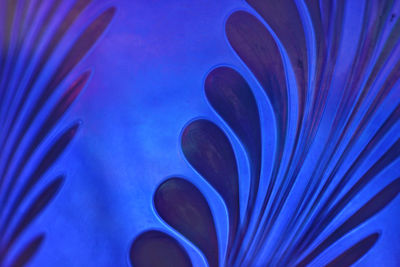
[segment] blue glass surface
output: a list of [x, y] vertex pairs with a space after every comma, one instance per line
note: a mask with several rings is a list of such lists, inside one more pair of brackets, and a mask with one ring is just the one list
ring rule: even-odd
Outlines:
[[[238, 54], [227, 36], [226, 25], [229, 16], [239, 10], [244, 10], [255, 16], [269, 31], [272, 27], [247, 2], [238, 0], [200, 1], [109, 0], [95, 1], [88, 6], [66, 34], [37, 82], [36, 88], [42, 88], [52, 76], [58, 62], [87, 25], [108, 8], [115, 7], [116, 11], [110, 23], [90, 51], [70, 72], [58, 88], [66, 88], [87, 70], [92, 70], [87, 84], [70, 109], [45, 141], [44, 146], [51, 144], [64, 129], [78, 120], [83, 121], [74, 139], [54, 165], [43, 176], [43, 185], [62, 173], [66, 177], [57, 195], [24, 233], [15, 247], [9, 253], [11, 259], [35, 234], [44, 232], [46, 237], [38, 251], [27, 266], [130, 266], [129, 253], [133, 240], [146, 230], [159, 230], [175, 238], [188, 254], [194, 266], [207, 266], [206, 258], [196, 246], [162, 219], [154, 206], [154, 195], [158, 186], [169, 177], [183, 177], [197, 187], [208, 202], [216, 225], [221, 263], [225, 256], [228, 239], [228, 220], [223, 198], [192, 166], [182, 150], [181, 141], [184, 128], [197, 119], [207, 119], [219, 126], [231, 142], [237, 160], [240, 192], [240, 215], [243, 222], [248, 196], [250, 164], [245, 145], [207, 99], [204, 87], [207, 76], [216, 67], [227, 66], [237, 71], [249, 85], [255, 97], [261, 120], [262, 146], [260, 194], [253, 205], [256, 211], [260, 209], [273, 167], [277, 132], [272, 100], [264, 90], [257, 76]], [[357, 51], [357, 42], [363, 27], [363, 16], [367, 1], [344, 1], [343, 31], [339, 33], [337, 59], [322, 119], [310, 149], [301, 165], [299, 175], [276, 223], [271, 239], [263, 245], [257, 260], [252, 266], [263, 266], [270, 255], [276, 240], [284, 230], [322, 153], [333, 124], [346, 80]], [[310, 266], [323, 266], [366, 236], [376, 232], [380, 233], [379, 240], [354, 266], [400, 266], [400, 199], [397, 195], [384, 209], [340, 239], [315, 259]], [[336, 177], [342, 177], [394, 109], [399, 105], [400, 87], [396, 80], [391, 91], [379, 106], [341, 164]], [[393, 162], [384, 168], [339, 214], [317, 240], [316, 245], [389, 183], [400, 177], [400, 160], [396, 149]], [[367, 96], [337, 151], [327, 166], [327, 173], [332, 170], [368, 108], [392, 69], [399, 61], [400, 38], [396, 35], [396, 44], [386, 67], [380, 69], [380, 77]], [[289, 95], [289, 121], [282, 163], [288, 165], [290, 148], [295, 142], [297, 110], [296, 70], [290, 64], [290, 58], [280, 40], [276, 42], [283, 57]], [[343, 189], [347, 191], [400, 137], [399, 115], [396, 116], [394, 125], [371, 151]], [[305, 1], [295, 1], [306, 30], [309, 81], [316, 81], [316, 45], [311, 37], [316, 36]], [[73, 1], [62, 1], [45, 38], [49, 37]], [[378, 51], [382, 50], [393, 26], [388, 19], [377, 44]], [[396, 22], [400, 1], [394, 1], [390, 11]], [[4, 100], [1, 107], [2, 124], [9, 121]], [[38, 1], [18, 1], [17, 10], [22, 10], [25, 2], [35, 5]], [[0, 1], [4, 19], [8, 1]], [[5, 38], [6, 22], [2, 18], [2, 42]], [[48, 107], [38, 115], [39, 120], [47, 117]], [[376, 62], [380, 53], [373, 53], [369, 62]], [[26, 166], [28, 172], [38, 163], [34, 160]], [[39, 158], [46, 153], [43, 148], [34, 154]], [[53, 1], [44, 1], [42, 13]], [[40, 129], [39, 124], [32, 123], [32, 131]], [[60, 91], [47, 103], [55, 103]], [[4, 157], [2, 153], [0, 168], [5, 168]], [[367, 72], [372, 70], [372, 64], [367, 64]], [[2, 90], [7, 90], [2, 77]], [[273, 38], [280, 38], [277, 33], [272, 33]], [[30, 55], [27, 48], [22, 54]], [[43, 49], [42, 43], [35, 51]], [[341, 1], [333, 1], [335, 7]]]

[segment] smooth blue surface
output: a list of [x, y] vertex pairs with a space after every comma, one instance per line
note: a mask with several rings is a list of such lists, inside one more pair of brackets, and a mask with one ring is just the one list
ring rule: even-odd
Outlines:
[[[87, 13], [88, 20], [100, 10], [111, 5], [117, 6], [117, 13], [110, 27], [91, 53], [71, 75], [75, 77], [84, 70], [93, 69], [94, 73], [87, 87], [63, 121], [67, 124], [79, 118], [83, 120], [83, 126], [73, 144], [48, 175], [67, 173], [67, 179], [60, 193], [30, 229], [27, 235], [32, 234], [44, 229], [47, 235], [45, 243], [29, 266], [128, 266], [128, 250], [133, 239], [145, 229], [163, 229], [173, 236], [180, 238], [178, 234], [158, 218], [152, 207], [154, 189], [167, 177], [179, 175], [191, 180], [204, 194], [211, 205], [212, 212], [220, 219], [216, 222], [221, 244], [226, 240], [226, 226], [225, 211], [221, 200], [207, 184], [200, 179], [184, 158], [179, 144], [181, 129], [192, 119], [198, 117], [208, 118], [229, 132], [231, 140], [235, 140], [225, 125], [211, 109], [205, 98], [203, 85], [206, 74], [217, 65], [229, 65], [236, 69], [247, 79], [257, 98], [266, 98], [252, 76], [233, 51], [226, 40], [224, 24], [227, 17], [235, 9], [251, 10], [243, 1], [185, 1], [181, 0], [157, 1], [98, 1], [99, 10]], [[399, 228], [400, 198], [397, 197], [389, 206], [355, 231], [334, 245], [331, 250], [342, 251], [363, 236], [375, 230], [383, 233], [375, 246], [357, 265], [362, 266], [399, 266], [400, 232]], [[347, 8], [346, 33], [343, 38], [339, 64], [346, 65], [354, 48], [352, 39], [359, 30], [361, 1], [356, 1]], [[343, 217], [353, 211], [374, 193], [399, 175], [400, 161], [398, 160], [388, 168], [356, 198], [351, 209], [344, 212]], [[303, 171], [307, 170], [319, 153], [332, 118], [325, 118]], [[400, 135], [399, 122], [371, 156], [364, 165], [369, 165]], [[398, 84], [396, 90], [385, 103], [374, 120], [380, 121], [380, 114], [387, 114], [400, 102]], [[192, 245], [185, 243], [191, 258], [195, 266], [205, 266], [203, 259]], [[338, 98], [337, 91], [332, 93], [326, 112], [332, 115]], [[375, 123], [371, 123], [359, 141], [362, 146], [373, 133]], [[333, 88], [340, 88], [344, 73], [335, 73]], [[262, 101], [261, 115], [264, 119], [271, 115], [268, 106]], [[244, 156], [238, 155], [240, 172], [246, 173]], [[271, 136], [264, 136], [266, 150], [273, 141]], [[331, 254], [325, 253], [315, 261], [316, 266]], [[274, 126], [263, 123], [264, 130]], [[234, 141], [236, 152], [242, 148]]]

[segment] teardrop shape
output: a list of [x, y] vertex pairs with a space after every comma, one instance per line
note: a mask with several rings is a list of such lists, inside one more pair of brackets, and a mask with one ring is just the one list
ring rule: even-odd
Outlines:
[[[270, 0], [246, 0], [266, 21], [278, 37], [287, 51], [293, 67], [299, 87], [299, 108], [301, 115], [303, 112], [305, 101], [305, 96], [308, 78], [308, 63], [306, 39], [300, 14], [296, 5], [296, 1], [290, 0], [282, 0], [278, 1]], [[286, 14], [283, 16], [278, 14]]]
[[191, 183], [181, 178], [170, 178], [161, 184], [157, 189], [154, 196], [154, 202], [156, 210], [162, 219], [188, 239], [202, 251], [207, 259], [210, 266], [215, 267], [219, 266], [218, 251], [218, 244], [215, 226], [211, 211], [207, 202], [202, 193]]
[[191, 122], [184, 130], [182, 136], [182, 149], [185, 156], [191, 165], [214, 187], [224, 200], [228, 210], [229, 216], [230, 237], [229, 245], [232, 242], [237, 230], [239, 219], [239, 197], [238, 176], [236, 160], [232, 147], [227, 137], [218, 126], [207, 120], [202, 119]]
[[278, 136], [285, 136], [287, 124], [288, 112], [288, 96], [285, 73], [281, 55], [279, 49], [270, 33], [259, 20], [249, 13], [242, 11], [237, 11], [230, 16], [226, 23], [226, 34], [231, 45], [236, 52], [255, 76], [267, 94], [269, 98], [278, 122]]
[[191, 260], [182, 246], [172, 237], [160, 231], [154, 230], [150, 230], [139, 235], [133, 242], [130, 249], [130, 261], [133, 267], [191, 267], [192, 265]]
[[[286, 78], [281, 55], [277, 45], [271, 34], [259, 20], [247, 12], [241, 11], [237, 11], [230, 16], [226, 23], [226, 34], [230, 43], [233, 48], [257, 79], [269, 98], [276, 120], [276, 154], [272, 173], [268, 188], [263, 201], [261, 215], [270, 201], [271, 194], [276, 182], [276, 177], [279, 170], [279, 166], [282, 159], [288, 124], [288, 91], [286, 83]], [[254, 195], [258, 194], [255, 190]]]
[[217, 113], [225, 120], [239, 138], [249, 152], [253, 164], [258, 164], [257, 168], [259, 172], [261, 149], [261, 141], [260, 118], [256, 100], [247, 82], [238, 72], [231, 68], [227, 67], [219, 67], [210, 72], [205, 81], [205, 92], [208, 100]]
[[[271, 221], [274, 221], [276, 217], [272, 213], [277, 214], [276, 210], [281, 210], [280, 206], [286, 198], [294, 181], [282, 180], [278, 187], [278, 191], [275, 195], [275, 200], [271, 202], [272, 193], [278, 181], [277, 177], [278, 175], [286, 141], [289, 108], [288, 103], [288, 90], [286, 82], [286, 77], [281, 54], [275, 41], [268, 29], [255, 17], [249, 13], [244, 11], [236, 11], [228, 19], [226, 23], [226, 34], [232, 47], [254, 75], [269, 98], [276, 121], [275, 137], [276, 139], [275, 154], [272, 172], [269, 179], [267, 189], [263, 198], [261, 210], [258, 215], [255, 230], [259, 226], [269, 204], [273, 203], [266, 216], [267, 220], [264, 221], [264, 225], [272, 225]], [[256, 186], [252, 192], [250, 192], [250, 200], [254, 203], [259, 189]], [[297, 131], [295, 135], [295, 142], [297, 142], [300, 131]], [[249, 202], [248, 210], [251, 212], [253, 203]], [[268, 228], [263, 234], [268, 235]], [[247, 228], [246, 222], [243, 229]], [[261, 226], [265, 230], [267, 226]], [[292, 158], [293, 152], [290, 157]]]
[[261, 165], [261, 134], [259, 113], [256, 100], [246, 80], [237, 72], [231, 68], [227, 67], [218, 67], [209, 73], [205, 82], [205, 92], [208, 100], [217, 113], [222, 117], [239, 138], [246, 150], [250, 159], [251, 174], [250, 205], [254, 204], [255, 197], [254, 193], [258, 191]]

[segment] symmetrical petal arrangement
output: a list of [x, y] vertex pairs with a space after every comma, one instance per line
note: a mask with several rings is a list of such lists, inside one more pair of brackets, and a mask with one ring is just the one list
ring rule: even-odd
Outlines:
[[[166, 179], [154, 192], [154, 205], [156, 213], [184, 239], [175, 241], [168, 233], [153, 230], [140, 234], [132, 243], [130, 259], [133, 266], [150, 266], [155, 258], [165, 258], [160, 266], [192, 266], [180, 242], [190, 242], [201, 251], [209, 266], [309, 266], [318, 260], [328, 266], [348, 266], [356, 262], [372, 249], [384, 232], [357, 233], [360, 226], [388, 206], [400, 191], [399, 141], [400, 89], [397, 82], [400, 77], [400, 20], [396, 17], [400, 10], [399, 1], [363, 0], [360, 31], [345, 28], [349, 20], [348, 9], [349, 1], [246, 0], [253, 11], [235, 11], [226, 21], [225, 30], [229, 43], [255, 81], [249, 82], [236, 70], [227, 66], [217, 67], [208, 74], [204, 83], [206, 99], [222, 121], [217, 123], [204, 119], [193, 120], [182, 130], [181, 147], [186, 160], [224, 202], [227, 216], [213, 216], [211, 205], [200, 190], [187, 179], [175, 177]], [[217, 220], [227, 221], [228, 239], [222, 247], [216, 225]], [[349, 235], [354, 232], [358, 241], [349, 240], [347, 245], [324, 258], [320, 257]], [[238, 156], [244, 152], [247, 161], [247, 175], [239, 173]], [[384, 180], [379, 188], [370, 189], [378, 178]], [[356, 42], [349, 44], [343, 36], [349, 36], [349, 30]], [[248, 188], [239, 187], [242, 180], [247, 180]], [[385, 175], [380, 174], [389, 169], [395, 170]], [[168, 256], [164, 251], [173, 251]], [[272, 138], [273, 144], [266, 144]]]
[[[45, 238], [45, 233], [40, 233], [33, 237], [28, 237], [28, 243], [21, 242], [24, 232], [54, 198], [65, 179], [64, 174], [54, 178], [46, 177], [46, 173], [58, 159], [73, 139], [80, 125], [80, 121], [75, 122], [60, 132], [60, 121], [87, 83], [91, 73], [90, 71], [83, 72], [70, 83], [66, 85], [71, 72], [90, 50], [103, 33], [114, 16], [115, 8], [108, 8], [95, 18], [87, 25], [76, 28], [85, 11], [92, 5], [90, 0], [62, 1], [0, 0], [1, 51], [0, 56], [0, 120], [1, 124], [0, 135], [0, 266], [25, 266], [39, 249]], [[68, 38], [64, 37], [69, 34], [73, 34]]]

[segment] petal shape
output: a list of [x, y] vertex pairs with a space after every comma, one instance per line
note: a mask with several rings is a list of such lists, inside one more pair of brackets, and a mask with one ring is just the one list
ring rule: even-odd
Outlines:
[[[262, 210], [257, 219], [257, 228], [270, 199], [277, 180], [277, 176], [282, 158], [288, 124], [288, 95], [285, 72], [283, 65], [281, 54], [275, 41], [270, 33], [259, 20], [249, 13], [242, 11], [237, 11], [230, 16], [226, 23], [226, 33], [229, 41], [232, 47], [254, 75], [262, 86], [270, 101], [276, 120], [276, 139], [275, 156], [272, 173], [270, 179], [266, 194], [265, 194], [262, 206]], [[249, 197], [251, 201], [248, 204], [248, 210], [252, 211], [253, 207], [258, 191], [258, 187], [250, 188]], [[243, 228], [247, 229], [247, 222]], [[283, 190], [283, 185], [279, 187]]]
[[[115, 13], [115, 8], [111, 7], [98, 16], [84, 31], [75, 42], [64, 57], [47, 84], [40, 93], [26, 118], [25, 117], [21, 129], [27, 129], [31, 126], [39, 112], [51, 96], [55, 90], [71, 71], [82, 59], [92, 47], [105, 30], [111, 21]], [[28, 84], [28, 85], [24, 95], [18, 105], [16, 113], [13, 116], [10, 128], [15, 127], [15, 123], [22, 110], [25, 101], [31, 88], [34, 84]], [[24, 138], [25, 131], [20, 131], [17, 135], [16, 141]], [[6, 141], [9, 137], [10, 130], [6, 135], [5, 139]]]
[[226, 23], [226, 34], [231, 45], [236, 52], [256, 77], [267, 94], [269, 98], [278, 122], [278, 136], [285, 136], [287, 124], [288, 112], [288, 97], [285, 73], [283, 66], [282, 58], [279, 50], [273, 38], [270, 33], [259, 20], [249, 13], [242, 11], [237, 11], [230, 16]]
[[185, 156], [191, 165], [214, 187], [224, 200], [227, 207], [229, 216], [230, 238], [230, 244], [237, 230], [239, 219], [239, 197], [238, 176], [236, 160], [232, 147], [227, 137], [218, 126], [210, 121], [201, 119], [191, 122], [184, 130], [182, 136], [182, 149]]
[[[236, 52], [257, 79], [269, 98], [274, 114], [276, 121], [276, 137], [275, 156], [272, 173], [269, 182], [267, 190], [265, 194], [260, 213], [257, 218], [256, 226], [251, 237], [252, 240], [267, 207], [270, 202], [273, 190], [277, 182], [277, 177], [282, 159], [286, 138], [288, 123], [288, 90], [286, 82], [286, 76], [281, 54], [275, 41], [271, 34], [263, 24], [256, 18], [247, 12], [241, 11], [236, 11], [228, 19], [226, 23], [226, 34], [231, 45]], [[279, 192], [275, 194], [275, 198], [280, 197], [281, 201], [276, 200], [272, 202], [273, 206], [269, 211], [271, 212], [275, 210], [277, 205], [283, 202], [291, 183], [284, 180], [278, 188]], [[250, 200], [248, 209], [251, 210], [258, 192], [258, 188], [253, 188], [250, 192]], [[264, 224], [268, 223], [272, 217], [269, 213], [266, 220]], [[297, 131], [295, 139], [297, 143], [299, 131]], [[248, 246], [243, 254], [247, 255]], [[245, 223], [244, 230], [248, 227]], [[280, 193], [283, 189], [285, 193]], [[290, 157], [292, 159], [293, 153]]]
[[[219, 67], [210, 72], [205, 81], [205, 90], [208, 101], [216, 111], [226, 122], [238, 137], [244, 146], [250, 159], [251, 173], [251, 184], [252, 192], [258, 192], [259, 178], [261, 166], [261, 133], [259, 112], [255, 98], [246, 80], [237, 72], [231, 68], [227, 67]], [[250, 203], [255, 201], [251, 198]], [[250, 194], [253, 198], [255, 194]]]
[[191, 267], [192, 265], [190, 258], [182, 246], [172, 237], [160, 231], [154, 230], [147, 231], [139, 235], [133, 242], [130, 249], [130, 261], [133, 267]]
[[217, 113], [226, 121], [229, 126], [235, 133], [248, 151], [255, 174], [258, 177], [260, 170], [261, 144], [261, 134], [259, 113], [256, 100], [247, 82], [238, 72], [231, 68], [227, 67], [218, 67], [209, 73], [205, 82], [205, 92], [208, 100]]
[[[299, 87], [299, 108], [301, 115], [303, 111], [305, 100], [305, 94], [308, 78], [308, 64], [306, 40], [303, 27], [303, 24], [295, 1], [291, 0], [273, 1], [275, 0], [246, 0], [266, 21], [278, 37], [287, 51], [293, 67]], [[284, 16], [277, 14], [285, 14]]]
[[202, 251], [207, 259], [210, 266], [215, 267], [219, 266], [218, 251], [218, 243], [216, 231], [211, 211], [206, 200], [200, 191], [191, 183], [181, 178], [170, 178], [161, 184], [157, 189], [154, 196], [154, 201], [155, 207], [160, 217], [194, 244]]

